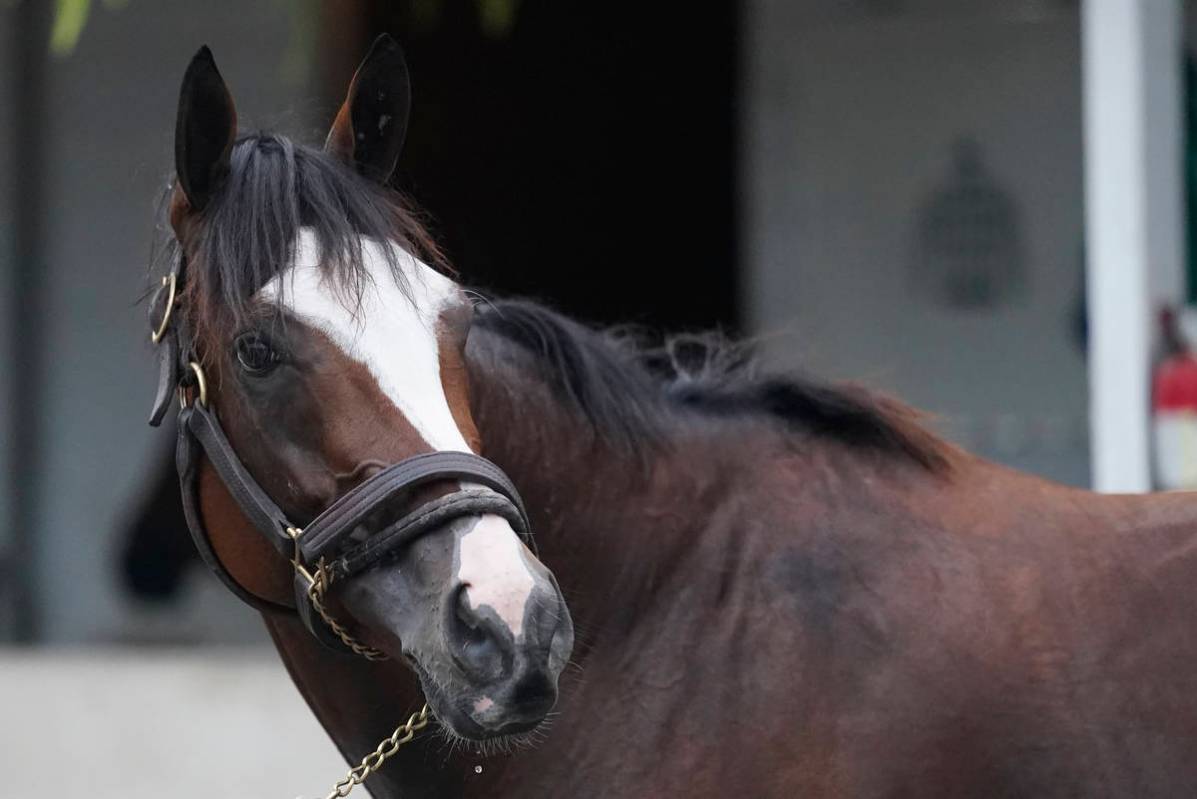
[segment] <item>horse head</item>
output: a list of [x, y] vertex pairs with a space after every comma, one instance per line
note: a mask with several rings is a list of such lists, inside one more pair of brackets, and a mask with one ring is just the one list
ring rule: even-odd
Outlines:
[[[386, 469], [425, 453], [480, 452], [483, 444], [471, 416], [463, 352], [473, 314], [470, 299], [438, 263], [438, 253], [401, 196], [389, 187], [407, 128], [410, 95], [406, 66], [398, 45], [385, 36], [376, 43], [356, 74], [322, 150], [269, 134], [238, 135], [234, 102], [207, 48], [191, 61], [181, 91], [176, 132], [176, 180], [169, 202], [170, 221], [186, 271], [179, 288], [179, 317], [196, 373], [204, 377], [202, 402], [251, 478], [294, 525], [297, 542], [305, 525]], [[412, 665], [437, 716], [451, 732], [471, 740], [524, 732], [540, 723], [556, 701], [558, 676], [571, 655], [574, 629], [555, 579], [517, 533], [518, 519], [481, 505], [440, 503], [435, 524], [327, 588], [324, 611], [341, 626], [340, 637]], [[293, 604], [294, 564], [256, 533], [221, 476], [206, 462], [197, 477], [201, 522], [219, 564], [246, 593], [277, 604]], [[447, 496], [464, 492], [483, 501], [491, 489], [460, 479], [435, 479], [371, 504], [346, 532], [346, 546], [367, 547], [379, 531]]]

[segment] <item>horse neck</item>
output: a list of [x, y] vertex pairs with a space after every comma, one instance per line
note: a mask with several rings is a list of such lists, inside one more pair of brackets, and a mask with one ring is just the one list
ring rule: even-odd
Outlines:
[[[585, 420], [562, 405], [554, 389], [530, 370], [515, 368], [492, 335], [472, 336], [467, 356], [473, 414], [483, 442], [483, 454], [501, 466], [517, 485], [529, 509], [539, 556], [553, 570], [566, 597], [583, 645], [575, 648], [575, 662], [586, 659], [588, 643], [604, 633], [619, 635], [634, 624], [656, 588], [667, 581], [666, 569], [684, 569], [684, 553], [697, 545], [706, 511], [730, 491], [729, 466], [719, 439], [701, 436], [685, 440], [666, 451], [642, 457], [608, 448]], [[302, 694], [347, 759], [356, 762], [411, 711], [422, 701], [415, 678], [401, 664], [368, 662], [323, 650], [294, 619], [267, 617], [267, 625], [282, 658]], [[462, 795], [462, 781], [477, 761], [466, 749], [453, 751], [434, 736], [423, 735], [396, 756], [397, 763], [372, 779], [376, 795], [427, 796]], [[490, 771], [502, 770], [506, 756], [487, 760]]]
[[[679, 432], [667, 445], [631, 452], [614, 445], [573, 407], [562, 401], [560, 390], [547, 379], [528, 353], [488, 331], [472, 332], [467, 353], [472, 413], [479, 430], [484, 455], [504, 469], [522, 493], [530, 514], [539, 557], [551, 569], [560, 584], [583, 642], [604, 630], [627, 628], [641, 615], [647, 603], [662, 601], [656, 592], [685, 578], [681, 572], [694, 560], [686, 556], [719, 532], [710, 524], [710, 516], [735, 489], [744, 442], [731, 443], [721, 426]], [[584, 645], [575, 651], [575, 661], [586, 654]]]

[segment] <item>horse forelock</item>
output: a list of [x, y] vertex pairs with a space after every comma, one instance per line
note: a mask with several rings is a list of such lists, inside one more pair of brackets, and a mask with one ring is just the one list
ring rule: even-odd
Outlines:
[[[263, 307], [258, 296], [260, 290], [293, 262], [303, 230], [321, 253], [320, 265], [328, 286], [354, 309], [378, 270], [378, 254], [403, 293], [408, 291], [405, 261], [408, 256], [444, 274], [453, 273], [413, 205], [398, 192], [364, 178], [323, 150], [294, 143], [280, 134], [256, 133], [240, 137], [233, 149], [228, 176], [203, 212], [190, 219], [182, 239], [162, 248], [159, 259], [178, 259], [184, 252], [188, 259], [183, 301], [193, 337], [202, 357], [265, 312], [281, 319], [281, 294], [273, 307]], [[370, 251], [370, 242], [393, 244]]]

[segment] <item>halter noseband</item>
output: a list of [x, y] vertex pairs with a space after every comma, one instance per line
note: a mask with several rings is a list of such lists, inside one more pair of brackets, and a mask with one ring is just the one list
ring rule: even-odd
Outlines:
[[[250, 474], [229, 443], [214, 410], [208, 406], [205, 374], [195, 359], [192, 342], [184, 320], [174, 318], [187, 262], [182, 256], [151, 302], [151, 341], [159, 348], [159, 381], [149, 424], [159, 426], [177, 391], [179, 402], [176, 460], [185, 515], [192, 538], [206, 564], [236, 596], [259, 611], [294, 613], [320, 642], [337, 651], [358, 653], [375, 660], [386, 656], [357, 642], [325, 609], [322, 597], [332, 582], [364, 572], [424, 534], [458, 517], [488, 513], [500, 515], [527, 541], [530, 526], [521, 498], [511, 481], [497, 465], [473, 453], [445, 451], [416, 455], [385, 468], [339, 497], [304, 528], [293, 524]], [[199, 456], [202, 451], [247, 519], [295, 569], [295, 607], [258, 597], [239, 584], [219, 560], [208, 537], [199, 509]], [[395, 521], [362, 537], [359, 533], [371, 514], [415, 488], [440, 480], [465, 481], [483, 488], [462, 488], [419, 505]]]

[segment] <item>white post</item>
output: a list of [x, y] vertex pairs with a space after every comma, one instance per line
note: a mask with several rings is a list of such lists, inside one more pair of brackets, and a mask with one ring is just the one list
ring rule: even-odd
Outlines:
[[1183, 300], [1182, 154], [1180, 117], [1182, 8], [1180, 0], [1085, 0], [1082, 11], [1087, 283], [1089, 339], [1090, 427], [1093, 487], [1100, 491], [1145, 491], [1151, 488], [1149, 420], [1150, 416], [1150, 365], [1158, 305]]

